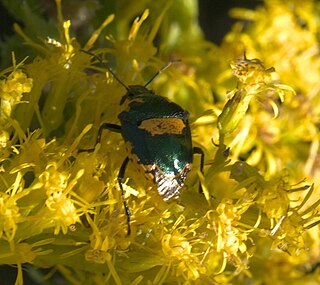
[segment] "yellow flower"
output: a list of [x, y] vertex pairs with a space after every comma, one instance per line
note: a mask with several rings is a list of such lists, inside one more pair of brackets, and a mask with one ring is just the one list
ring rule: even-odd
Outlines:
[[0, 198], [0, 238], [3, 238], [9, 241], [10, 241], [14, 238], [17, 227], [17, 223], [20, 216], [19, 209], [19, 208], [16, 204], [16, 198], [10, 196], [10, 195], [6, 194], [2, 194]]
[[167, 234], [164, 234], [161, 240], [162, 250], [164, 257], [167, 262], [167, 266], [171, 267], [176, 276], [180, 276], [187, 280], [195, 280], [199, 278], [201, 274], [205, 274], [206, 268], [204, 264], [201, 264], [200, 260], [203, 253], [198, 253], [194, 246], [199, 246], [200, 238], [195, 236], [197, 228], [202, 224], [197, 220], [190, 223], [186, 222], [184, 217], [180, 216], [174, 224]]
[[253, 88], [257, 89], [264, 85], [267, 85], [271, 80], [270, 73], [275, 71], [274, 67], [266, 69], [263, 64], [259, 59], [247, 59], [245, 56], [244, 59], [240, 59], [236, 61], [231, 63], [231, 68], [233, 72], [233, 75], [237, 77], [239, 81], [239, 88], [243, 88], [250, 87], [250, 91]]
[[79, 215], [73, 202], [68, 196], [71, 190], [83, 173], [83, 171], [79, 171], [76, 178], [70, 182], [69, 181], [70, 174], [59, 172], [55, 163], [49, 163], [46, 168], [46, 170], [39, 177], [40, 182], [42, 183], [48, 197], [45, 203], [47, 207], [51, 214], [55, 228], [54, 234], [58, 234], [61, 229], [64, 234], [66, 234], [69, 226], [79, 222]]
[[234, 205], [231, 199], [223, 199], [218, 206], [216, 210], [217, 214], [213, 224], [216, 229], [217, 233], [217, 252], [223, 252], [237, 267], [243, 269], [247, 267], [241, 255], [247, 251], [247, 247], [245, 243], [247, 241], [248, 237], [247, 238], [248, 233], [240, 230], [238, 222], [241, 218], [241, 214], [246, 211], [248, 205], [242, 204]]
[[220, 135], [222, 136], [230, 134], [237, 128], [240, 122], [245, 116], [252, 100], [254, 97], [256, 99], [254, 103], [253, 108], [257, 106], [258, 99], [264, 100], [271, 105], [275, 116], [278, 116], [278, 108], [271, 95], [278, 95], [281, 101], [284, 101], [284, 95], [286, 92], [290, 92], [294, 94], [294, 90], [288, 86], [272, 83], [270, 73], [275, 71], [274, 68], [270, 68], [266, 69], [263, 64], [259, 59], [247, 59], [245, 56], [244, 59], [239, 59], [235, 62], [231, 63], [231, 66], [233, 73], [238, 79], [238, 87], [228, 94], [230, 98], [227, 102], [218, 118], [218, 127], [220, 131]]
[[24, 93], [28, 93], [31, 91], [33, 84], [33, 78], [28, 78], [26, 74], [22, 70], [16, 69], [5, 79], [0, 81], [0, 88], [1, 108], [2, 115], [10, 116], [12, 111], [13, 106], [19, 103]]
[[263, 212], [266, 214], [269, 219], [273, 219], [277, 221], [282, 217], [286, 215], [289, 209], [290, 201], [288, 195], [288, 185], [283, 184], [283, 177], [279, 177], [267, 184], [259, 196], [257, 202], [258, 206], [262, 208]]

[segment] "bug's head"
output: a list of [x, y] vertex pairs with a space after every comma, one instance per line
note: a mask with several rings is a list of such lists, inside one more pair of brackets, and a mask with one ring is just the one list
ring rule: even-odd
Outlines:
[[127, 100], [132, 100], [136, 97], [143, 94], [144, 94], [152, 92], [145, 87], [146, 86], [138, 85], [129, 85], [127, 89], [127, 93], [123, 96], [120, 102], [120, 106], [121, 105]]
[[148, 90], [147, 87], [160, 73], [166, 69], [172, 64], [176, 62], [178, 62], [181, 60], [172, 60], [165, 65], [152, 76], [143, 86], [141, 85], [131, 85], [127, 87], [125, 87], [127, 86], [123, 83], [115, 76], [116, 80], [119, 81], [120, 84], [126, 88], [127, 92], [122, 98], [120, 102], [120, 106], [121, 105], [128, 99], [129, 100], [131, 100], [140, 95], [152, 92], [153, 91]]
[[164, 65], [161, 69], [156, 72], [143, 86], [141, 85], [132, 85], [128, 86], [111, 70], [107, 64], [105, 64], [101, 58], [91, 52], [84, 50], [81, 49], [81, 51], [90, 55], [94, 58], [98, 60], [112, 75], [118, 83], [124, 87], [127, 91], [127, 92], [122, 98], [120, 102], [120, 106], [121, 105], [127, 100], [131, 100], [137, 96], [145, 93], [152, 92], [146, 88], [160, 73], [166, 69], [172, 64], [180, 61], [179, 59], [173, 60]]

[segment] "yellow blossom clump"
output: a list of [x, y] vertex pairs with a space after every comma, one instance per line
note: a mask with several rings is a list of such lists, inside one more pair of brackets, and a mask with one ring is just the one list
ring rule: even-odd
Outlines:
[[19, 216], [19, 209], [16, 204], [16, 203], [12, 198], [11, 200], [9, 195], [5, 195], [5, 196], [0, 198], [1, 224], [0, 234], [1, 236], [0, 237], [8, 240], [12, 240], [14, 236], [16, 231], [17, 223]]
[[15, 70], [4, 80], [0, 81], [1, 103], [1, 108], [4, 116], [10, 116], [14, 105], [20, 102], [23, 95], [23, 93], [29, 93], [32, 88], [32, 78], [27, 78], [27, 75], [20, 70]]
[[[232, 9], [231, 15], [239, 19], [218, 47], [205, 40], [198, 22], [197, 1], [111, 1], [108, 5], [82, 2], [75, 5], [87, 17], [65, 19], [63, 12], [69, 6], [56, 0], [57, 17], [47, 19], [26, 0], [23, 5], [30, 13], [27, 17], [22, 13], [16, 15], [24, 26], [14, 25], [16, 45], [7, 60], [12, 66], [0, 71], [0, 265], [11, 265], [17, 272], [16, 285], [22, 285], [25, 274], [35, 279], [54, 283], [61, 277], [69, 284], [109, 284], [113, 285], [174, 284], [318, 284], [320, 267], [319, 214], [319, 121], [320, 75], [318, 42], [320, 5], [315, 1], [267, 0], [254, 10]], [[123, 97], [132, 85], [144, 86], [160, 96], [167, 97], [190, 113], [189, 122], [192, 135], [192, 147], [202, 148], [204, 155], [204, 170], [200, 170], [203, 156], [197, 152], [178, 199], [164, 201], [158, 192], [157, 185], [147, 178], [141, 170], [150, 168], [134, 152], [131, 141], [124, 143], [118, 115], [131, 106], [122, 103]], [[155, 120], [167, 117], [153, 107]], [[14, 1], [5, 4], [8, 10], [17, 11]], [[133, 161], [127, 162], [128, 150], [133, 149]], [[142, 140], [138, 147], [147, 151], [146, 142]], [[3, 47], [12, 48], [8, 40]], [[45, 276], [42, 269], [49, 269]]]
[[53, 223], [56, 225], [55, 234], [59, 234], [60, 226], [62, 230], [65, 234], [67, 231], [69, 226], [79, 222], [79, 216], [77, 212], [73, 202], [68, 198], [68, 194], [77, 181], [83, 174], [83, 170], [78, 172], [76, 179], [69, 184], [68, 185], [68, 180], [70, 175], [65, 173], [60, 173], [57, 171], [57, 167], [55, 163], [51, 163], [49, 162], [46, 167], [45, 171], [39, 175], [39, 182], [43, 184], [42, 186], [46, 192], [47, 197], [45, 204], [48, 210], [52, 212], [53, 218]]

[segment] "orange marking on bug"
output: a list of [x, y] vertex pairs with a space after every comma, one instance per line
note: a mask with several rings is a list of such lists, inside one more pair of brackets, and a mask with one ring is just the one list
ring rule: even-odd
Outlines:
[[177, 135], [182, 134], [183, 130], [186, 126], [184, 122], [179, 118], [150, 118], [152, 119], [147, 119], [142, 121], [138, 128], [141, 129], [145, 130], [151, 134], [152, 136], [156, 135], [169, 134], [173, 134]]

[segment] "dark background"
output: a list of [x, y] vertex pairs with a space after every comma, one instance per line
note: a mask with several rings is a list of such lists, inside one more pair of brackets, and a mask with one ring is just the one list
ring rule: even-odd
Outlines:
[[[228, 12], [232, 7], [239, 7], [254, 8], [259, 5], [263, 5], [263, 0], [199, 0], [199, 21], [205, 35], [206, 39], [215, 43], [219, 44], [225, 35], [230, 29], [235, 20], [230, 18]], [[4, 7], [1, 0], [0, 1], [0, 27], [1, 31], [0, 36], [1, 41], [4, 41], [14, 33], [12, 26], [17, 21]], [[0, 266], [0, 285], [11, 285], [15, 283], [17, 272], [16, 266]], [[38, 283], [27, 274], [25, 269], [24, 274], [24, 285], [51, 284], [49, 285], [57, 284], [62, 285], [63, 283], [59, 276], [49, 282], [44, 282]], [[54, 4], [54, 0], [46, 0]], [[43, 3], [46, 1], [39, 1]], [[1, 60], [0, 62], [0, 68], [1, 66]], [[18, 0], [11, 0], [16, 1]]]
[[204, 32], [206, 39], [215, 43], [219, 45], [224, 36], [230, 29], [235, 20], [231, 18], [228, 13], [230, 9], [236, 7], [240, 7], [254, 9], [255, 7], [263, 5], [263, 0], [199, 0], [199, 21], [202, 28]]

